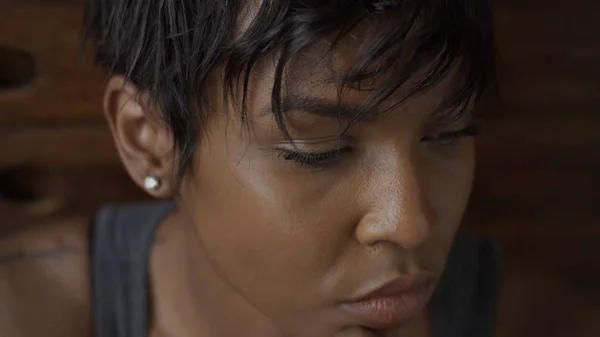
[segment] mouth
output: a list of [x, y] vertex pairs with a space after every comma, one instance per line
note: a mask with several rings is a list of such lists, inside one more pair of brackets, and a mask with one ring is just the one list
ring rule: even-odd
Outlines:
[[399, 326], [405, 324], [425, 308], [430, 299], [433, 292], [435, 278], [431, 274], [425, 273], [420, 273], [412, 276], [398, 277], [377, 286], [373, 290], [369, 290], [355, 299], [342, 303], [341, 308], [354, 318], [353, 320], [359, 322], [360, 325], [375, 329], [379, 329], [394, 326]]

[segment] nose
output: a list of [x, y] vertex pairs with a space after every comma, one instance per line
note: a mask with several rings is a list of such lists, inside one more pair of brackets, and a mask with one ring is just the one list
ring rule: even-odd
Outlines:
[[406, 160], [392, 168], [382, 168], [381, 172], [374, 174], [367, 193], [370, 206], [366, 213], [359, 222], [356, 229], [356, 236], [359, 242], [366, 246], [372, 246], [379, 243], [388, 242], [408, 250], [416, 249], [425, 243], [429, 237], [432, 226], [437, 222], [436, 214], [427, 193], [425, 168], [420, 169]]

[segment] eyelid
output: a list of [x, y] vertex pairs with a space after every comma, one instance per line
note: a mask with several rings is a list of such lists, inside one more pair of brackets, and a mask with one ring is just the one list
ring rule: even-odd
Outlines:
[[[339, 136], [330, 136], [315, 138], [286, 141], [275, 142], [275, 147], [280, 148], [291, 151], [310, 152], [328, 152], [333, 150], [351, 145], [351, 141], [350, 137], [344, 136]], [[315, 147], [321, 148], [322, 150], [315, 149]], [[308, 146], [311, 149], [307, 149]]]
[[458, 134], [475, 135], [479, 133], [479, 129], [477, 125], [475, 124], [471, 124], [463, 128], [451, 131], [448, 131], [440, 132], [439, 135], [448, 136], [452, 136]]
[[443, 131], [435, 133], [435, 132], [422, 138], [423, 141], [432, 141], [445, 140], [457, 138], [470, 136], [474, 136], [479, 134], [479, 128], [476, 123], [472, 123], [462, 128], [448, 131]]

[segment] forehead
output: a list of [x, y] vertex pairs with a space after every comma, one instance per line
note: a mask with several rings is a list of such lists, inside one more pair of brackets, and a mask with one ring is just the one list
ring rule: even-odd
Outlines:
[[[426, 96], [429, 103], [435, 104], [427, 110], [440, 110], [439, 116], [449, 112], [452, 118], [460, 117], [478, 95], [479, 83], [478, 78], [473, 78], [472, 66], [464, 63], [469, 59], [462, 43], [447, 40], [448, 30], [429, 16], [413, 16], [400, 3], [374, 15], [354, 15], [338, 22], [332, 18], [332, 25], [320, 21], [312, 22], [303, 15], [306, 11], [332, 7], [323, 2], [315, 2], [300, 6], [287, 17], [273, 23], [282, 29], [274, 36], [267, 34], [270, 24], [261, 18], [279, 8], [261, 0], [247, 1], [240, 14], [232, 49], [234, 57], [226, 60], [226, 84], [233, 94], [234, 101], [242, 102], [241, 110], [242, 114], [255, 111], [256, 107], [250, 108], [247, 103], [262, 100], [261, 107], [272, 104], [274, 116], [280, 121], [279, 103], [287, 96], [313, 97], [361, 106], [360, 112], [353, 121], [359, 121], [378, 112], [386, 113], [401, 110]], [[284, 24], [285, 20], [293, 22], [292, 29]], [[269, 43], [262, 46], [257, 40]], [[258, 43], [257, 49], [249, 48]]]
[[[284, 102], [287, 97], [316, 98], [315, 102], [327, 102], [331, 105], [335, 103], [358, 107], [368, 100], [375, 90], [385, 86], [385, 81], [391, 77], [399, 78], [405, 75], [397, 71], [398, 67], [391, 67], [392, 71], [383, 72], [377, 76], [373, 76], [359, 83], [342, 83], [341, 79], [360, 64], [365, 62], [365, 57], [370, 58], [369, 67], [378, 67], [381, 60], [390, 61], [390, 55], [386, 55], [380, 60], [372, 56], [371, 51], [362, 49], [370, 45], [369, 37], [383, 28], [370, 20], [365, 20], [352, 30], [344, 34], [341, 39], [336, 40], [337, 33], [332, 34], [313, 43], [292, 55], [287, 61], [280, 79], [277, 78], [276, 69], [281, 56], [281, 50], [264, 55], [253, 65], [249, 78], [247, 92], [239, 91], [240, 96], [246, 95], [247, 112], [253, 114], [267, 110], [273, 112], [273, 99], [277, 96]], [[393, 92], [386, 99], [374, 106], [369, 105], [367, 118], [377, 112], [419, 111], [432, 112], [442, 105], [443, 100], [450, 94], [452, 85], [455, 81], [456, 68], [451, 69], [439, 84], [433, 86], [423, 93], [404, 102], [404, 98], [408, 96], [413, 88], [412, 84], [419, 80], [429, 70], [425, 65], [422, 72], [417, 71], [399, 86], [393, 88]], [[248, 13], [242, 23], [245, 25], [249, 24], [248, 19], [254, 15]], [[411, 53], [402, 53], [409, 58]], [[273, 89], [279, 86], [276, 93]]]
[[[358, 55], [364, 30], [357, 30], [338, 42], [332, 47], [332, 39], [325, 39], [293, 56], [285, 68], [281, 82], [281, 92], [282, 100], [289, 96], [300, 97], [317, 98], [322, 101], [329, 101], [352, 106], [359, 106], [372, 94], [374, 89], [383, 83], [387, 76], [398, 76], [402, 74], [387, 74], [364, 81], [360, 86], [349, 85], [341, 86], [340, 79], [361, 60]], [[404, 111], [407, 106], [416, 104], [429, 110], [434, 110], [451, 91], [456, 75], [456, 69], [452, 69], [441, 82], [419, 97], [409, 100], [397, 108]], [[277, 56], [266, 58], [255, 70], [251, 79], [252, 85], [256, 91], [265, 95], [269, 104], [275, 79], [275, 70], [277, 62]], [[392, 96], [380, 105], [377, 110], [385, 111], [407, 95], [413, 79], [409, 79], [404, 86], [399, 87]]]
[[[328, 124], [325, 118], [335, 118], [336, 114], [342, 115], [343, 125], [347, 123], [371, 93], [371, 90], [357, 90], [349, 87], [340, 92], [339, 85], [334, 79], [345, 73], [355, 60], [355, 42], [345, 44], [341, 43], [329, 52], [329, 45], [325, 42], [319, 46], [296, 55], [287, 66], [281, 84], [282, 111], [289, 126], [319, 127]], [[276, 58], [267, 58], [257, 67], [251, 77], [247, 103], [249, 116], [257, 123], [267, 122], [273, 119], [272, 92], [275, 76]], [[453, 78], [449, 76], [429, 91], [387, 111], [387, 115], [406, 117], [417, 115], [419, 120], [425, 118], [434, 122], [443, 120], [434, 113], [449, 90]], [[394, 105], [397, 99], [393, 97], [376, 108], [381, 113]], [[370, 111], [368, 116], [361, 121], [368, 122], [379, 119], [380, 114]], [[400, 88], [397, 96], [401, 98], [403, 88]], [[349, 112], [344, 114], [341, 110]]]

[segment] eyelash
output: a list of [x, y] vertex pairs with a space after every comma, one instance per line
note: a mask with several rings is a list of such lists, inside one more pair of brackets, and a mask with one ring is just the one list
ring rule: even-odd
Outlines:
[[[280, 149], [279, 157], [287, 161], [292, 161], [302, 166], [325, 166], [337, 163], [343, 156], [352, 152], [353, 148], [349, 146], [325, 152], [299, 152]], [[438, 142], [446, 146], [451, 145], [456, 141], [462, 138], [478, 135], [478, 129], [474, 124], [462, 130], [446, 132], [440, 133], [432, 137], [432, 136], [423, 137], [421, 141], [428, 142]]]
[[475, 136], [479, 134], [479, 130], [477, 125], [469, 125], [469, 126], [461, 130], [445, 132], [442, 132], [436, 135], [423, 137], [422, 140], [424, 142], [437, 142], [443, 145], [450, 145], [462, 138], [468, 137]]
[[352, 152], [353, 148], [348, 146], [342, 148], [329, 151], [325, 152], [298, 152], [286, 150], [280, 150], [279, 157], [287, 161], [294, 161], [302, 166], [306, 165], [311, 166], [324, 166], [333, 164], [339, 161], [343, 156]]

